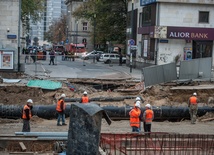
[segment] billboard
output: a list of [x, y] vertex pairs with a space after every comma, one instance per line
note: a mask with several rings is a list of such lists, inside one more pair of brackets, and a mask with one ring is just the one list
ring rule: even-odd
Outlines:
[[14, 52], [12, 51], [6, 51], [0, 50], [0, 69], [13, 69], [13, 56]]

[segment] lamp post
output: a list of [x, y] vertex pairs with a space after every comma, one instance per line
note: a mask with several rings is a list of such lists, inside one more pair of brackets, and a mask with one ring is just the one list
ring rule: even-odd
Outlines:
[[21, 31], [20, 33], [21, 29], [20, 31], [21, 27], [20, 29], [21, 25], [20, 27], [21, 21], [21, 5], [22, 1], [20, 0], [19, 1], [19, 10], [18, 23], [18, 72], [20, 72], [20, 35]]
[[[134, 19], [134, 10], [133, 12], [134, 4], [134, 0], [132, 0], [132, 4], [131, 17], [131, 39], [134, 39], [134, 35], [133, 31], [134, 27], [134, 21], [133, 23]], [[132, 53], [133, 55], [131, 48], [130, 49], [130, 73], [132, 73]]]
[[67, 24], [66, 31], [66, 43], [69, 43], [68, 38], [68, 26]]
[[59, 27], [59, 33], [58, 38], [59, 36], [58, 40], [59, 38], [58, 43], [59, 45], [60, 43], [60, 33], [61, 29]]
[[78, 19], [76, 22], [76, 47], [74, 53], [73, 62], [74, 60], [75, 54], [77, 51], [78, 37]]
[[[96, 50], [96, 14], [94, 14], [94, 50]], [[93, 63], [95, 63], [95, 55], [94, 53], [93, 59]]]

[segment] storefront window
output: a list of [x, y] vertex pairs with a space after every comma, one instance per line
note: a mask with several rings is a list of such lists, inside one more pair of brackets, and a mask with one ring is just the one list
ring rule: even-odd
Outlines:
[[155, 39], [149, 37], [149, 35], [142, 35], [142, 46], [141, 57], [142, 57], [147, 60], [154, 60], [154, 55], [155, 43]]
[[193, 41], [193, 58], [199, 58], [212, 57], [212, 41], [208, 41], [204, 42], [200, 41]]

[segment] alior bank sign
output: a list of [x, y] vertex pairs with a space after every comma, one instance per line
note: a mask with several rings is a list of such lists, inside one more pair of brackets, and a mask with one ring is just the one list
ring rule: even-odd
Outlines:
[[185, 27], [167, 27], [167, 38], [178, 39], [196, 40], [214, 40], [214, 28], [201, 28]]

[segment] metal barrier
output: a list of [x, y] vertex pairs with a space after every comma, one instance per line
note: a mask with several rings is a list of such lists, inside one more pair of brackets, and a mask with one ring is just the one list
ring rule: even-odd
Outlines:
[[189, 134], [164, 133], [151, 133], [147, 134], [141, 133], [126, 133], [122, 134], [102, 133], [100, 141], [100, 147], [106, 155], [214, 155], [214, 135], [209, 135]]

